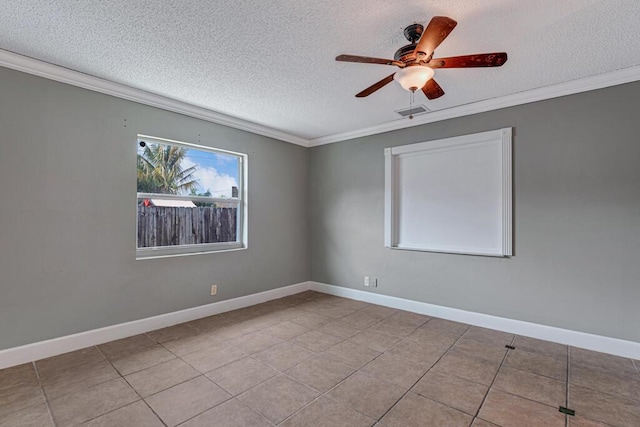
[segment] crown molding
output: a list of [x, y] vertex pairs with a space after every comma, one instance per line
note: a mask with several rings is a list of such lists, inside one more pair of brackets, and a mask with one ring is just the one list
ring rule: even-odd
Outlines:
[[0, 66], [101, 93], [169, 111], [174, 112], [237, 129], [303, 146], [309, 148], [309, 140], [259, 124], [237, 118], [180, 101], [117, 83], [42, 61], [0, 49]]
[[139, 103], [279, 140], [306, 147], [313, 147], [421, 125], [440, 121], [534, 102], [608, 87], [640, 80], [640, 65], [597, 75], [467, 104], [436, 111], [416, 117], [412, 120], [400, 119], [360, 129], [328, 135], [313, 139], [308, 139], [269, 127], [227, 115], [170, 98], [145, 91], [28, 57], [0, 49], [0, 66]]
[[603, 88], [640, 80], [640, 66], [634, 66], [588, 77], [574, 80], [494, 98], [436, 111], [418, 116], [411, 120], [401, 119], [352, 131], [342, 132], [313, 139], [309, 142], [311, 147], [343, 141], [435, 122], [529, 103]]

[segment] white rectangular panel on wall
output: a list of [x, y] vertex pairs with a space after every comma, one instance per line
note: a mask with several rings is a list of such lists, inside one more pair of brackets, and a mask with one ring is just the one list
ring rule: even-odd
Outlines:
[[497, 256], [512, 256], [512, 160], [511, 149], [512, 127], [498, 130], [396, 147], [385, 149], [385, 246], [398, 249]]

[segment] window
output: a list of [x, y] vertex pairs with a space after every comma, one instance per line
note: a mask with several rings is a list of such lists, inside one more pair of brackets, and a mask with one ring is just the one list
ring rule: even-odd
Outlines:
[[246, 155], [202, 146], [147, 136], [139, 134], [137, 144], [137, 259], [245, 248], [246, 193], [245, 188]]

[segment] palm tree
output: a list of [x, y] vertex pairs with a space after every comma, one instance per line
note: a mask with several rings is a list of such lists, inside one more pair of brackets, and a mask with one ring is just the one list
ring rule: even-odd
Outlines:
[[175, 146], [158, 144], [146, 144], [141, 154], [139, 153], [137, 157], [137, 186], [138, 192], [170, 194], [175, 194], [184, 193], [197, 186], [197, 179], [194, 179], [194, 175], [197, 170], [197, 166], [192, 166], [183, 170], [181, 165], [187, 150], [183, 148]]
[[152, 193], [159, 192], [159, 187], [156, 183], [153, 176], [153, 165], [140, 154], [137, 154], [137, 191], [145, 193]]

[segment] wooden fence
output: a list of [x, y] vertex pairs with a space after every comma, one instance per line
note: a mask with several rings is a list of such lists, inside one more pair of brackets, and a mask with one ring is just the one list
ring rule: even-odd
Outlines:
[[236, 230], [237, 208], [194, 207], [196, 208], [142, 206], [138, 205], [138, 247], [152, 247], [207, 243], [230, 242], [236, 241]]

